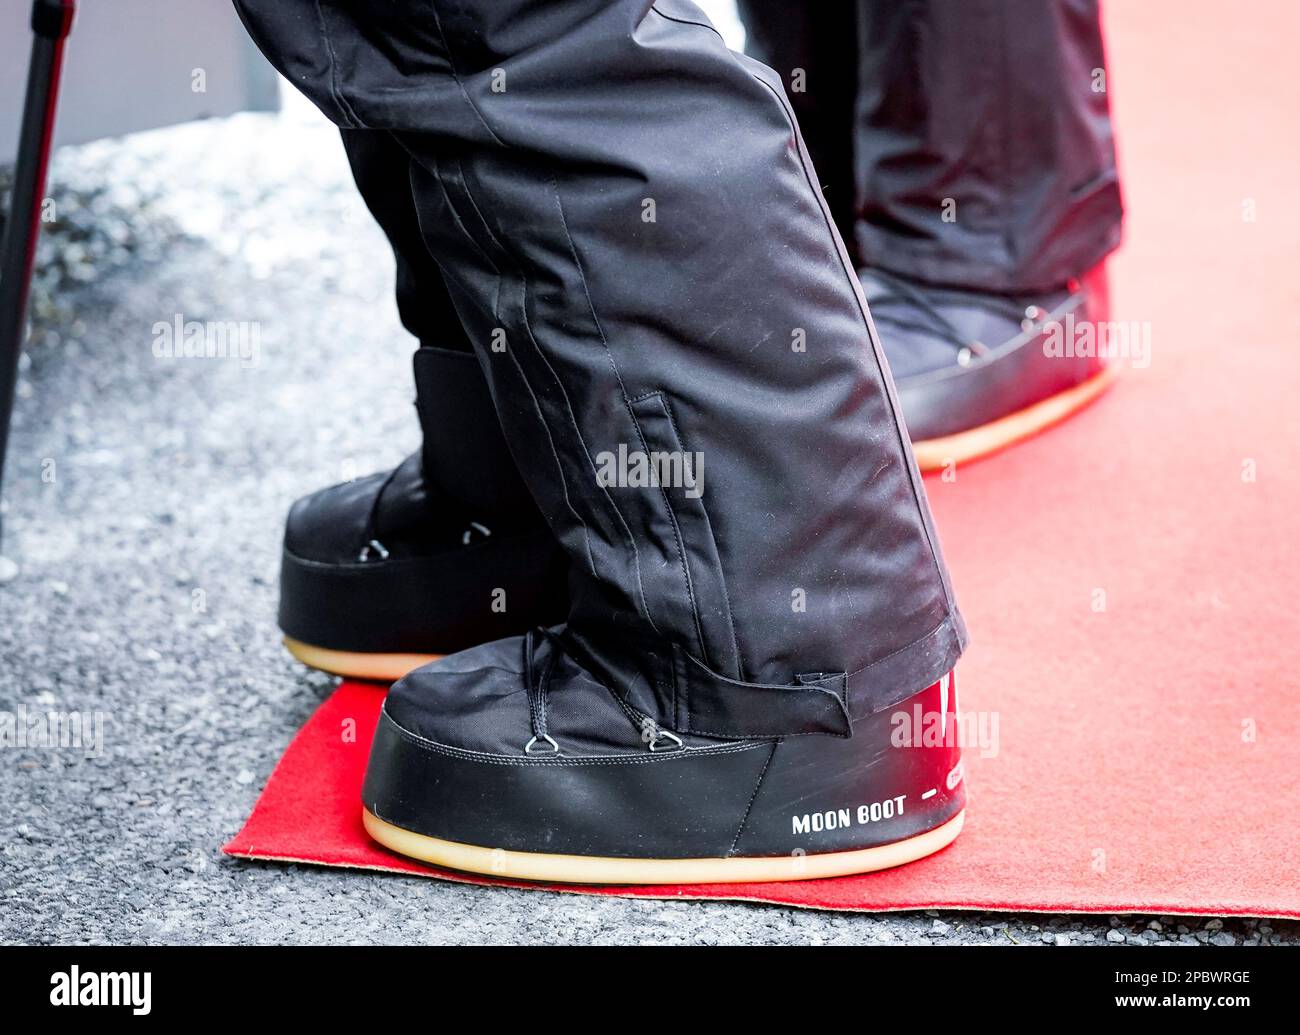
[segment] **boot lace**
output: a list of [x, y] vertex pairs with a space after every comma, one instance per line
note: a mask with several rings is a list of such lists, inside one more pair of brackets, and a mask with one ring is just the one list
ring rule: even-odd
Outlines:
[[[962, 333], [922, 291], [907, 281], [873, 267], [869, 275], [884, 286], [884, 290], [869, 302], [870, 311], [877, 322], [907, 328], [919, 326], [914, 314], [917, 309], [930, 321], [924, 328], [957, 349], [957, 363], [966, 367], [975, 359], [985, 355], [991, 350], [987, 344]], [[1047, 311], [1035, 304], [1027, 304], [1007, 297], [972, 294], [968, 303], [1020, 324], [1022, 330], [1027, 332], [1033, 329], [1047, 317]]]
[[[523, 749], [527, 755], [558, 755], [561, 747], [548, 731], [548, 695], [552, 677], [559, 662], [567, 650], [564, 634], [542, 627], [524, 633], [523, 642], [524, 679], [529, 709], [532, 736]], [[650, 752], [656, 753], [681, 749], [685, 744], [675, 733], [662, 727], [651, 717], [632, 707], [611, 689], [610, 694], [633, 725]], [[538, 667], [534, 655], [540, 642], [548, 643], [550, 650], [544, 662]]]

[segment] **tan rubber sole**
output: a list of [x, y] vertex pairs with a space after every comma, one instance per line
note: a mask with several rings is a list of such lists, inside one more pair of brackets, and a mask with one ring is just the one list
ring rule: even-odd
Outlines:
[[1031, 406], [984, 425], [948, 436], [913, 443], [913, 450], [920, 470], [924, 472], [940, 470], [951, 464], [957, 464], [992, 454], [1058, 423], [1093, 401], [1112, 384], [1118, 374], [1118, 366], [1108, 366], [1086, 381]]
[[452, 842], [416, 833], [394, 826], [363, 809], [363, 823], [370, 836], [382, 845], [402, 855], [450, 869], [496, 877], [569, 884], [621, 884], [642, 885], [777, 882], [835, 877], [886, 869], [921, 859], [946, 847], [960, 834], [964, 821], [964, 810], [937, 828], [896, 843], [854, 851], [824, 854], [753, 858], [644, 859], [592, 857], [509, 851]]
[[310, 645], [287, 636], [282, 639], [286, 647], [293, 656], [307, 666], [340, 676], [371, 681], [394, 682], [413, 670], [444, 656], [439, 654], [372, 653], [339, 651]]

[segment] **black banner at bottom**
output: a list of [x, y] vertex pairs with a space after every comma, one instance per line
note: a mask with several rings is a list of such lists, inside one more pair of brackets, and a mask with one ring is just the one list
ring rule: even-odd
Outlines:
[[7, 1019], [58, 1015], [82, 1024], [108, 1020], [145, 1023], [204, 1015], [213, 1021], [327, 1020], [337, 1025], [353, 1015], [373, 1023], [384, 1016], [445, 1017], [451, 1008], [466, 1022], [501, 1023], [513, 1011], [528, 1025], [547, 1015], [576, 1024], [585, 1016], [607, 1025], [628, 1010], [646, 1020], [670, 1021], [674, 1015], [762, 1011], [769, 1019], [795, 1012], [864, 1008], [863, 1022], [888, 1015], [983, 1017], [1040, 1003], [1052, 1012], [1041, 1019], [1144, 1013], [1151, 1020], [1200, 1013], [1227, 1022], [1253, 1010], [1282, 1011], [1293, 1000], [1300, 948], [1025, 947], [581, 948], [197, 947], [0, 947], [0, 992]]

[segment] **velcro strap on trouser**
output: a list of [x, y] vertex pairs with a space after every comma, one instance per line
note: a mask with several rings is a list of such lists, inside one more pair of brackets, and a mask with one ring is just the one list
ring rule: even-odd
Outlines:
[[777, 685], [741, 682], [714, 672], [673, 644], [676, 712], [672, 728], [700, 735], [739, 739], [815, 734], [849, 737], [851, 733], [847, 704], [847, 678], [845, 673], [819, 673], [797, 676], [795, 685]]

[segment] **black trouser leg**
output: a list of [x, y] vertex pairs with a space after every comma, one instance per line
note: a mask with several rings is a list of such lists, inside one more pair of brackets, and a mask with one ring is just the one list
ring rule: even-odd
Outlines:
[[[840, 133], [845, 92], [842, 18], [855, 11], [858, 38], [856, 98], [852, 150], [856, 197], [853, 235], [862, 262], [931, 283], [1002, 293], [1047, 292], [1082, 274], [1118, 245], [1122, 212], [1108, 106], [1097, 0], [864, 0], [834, 5], [840, 21], [817, 7], [748, 0], [740, 5], [756, 51], [774, 64], [789, 85], [793, 68], [806, 69], [808, 93], [801, 104], [814, 113], [837, 112], [804, 125], [814, 155], [841, 164], [848, 145], [816, 139], [824, 132]], [[820, 169], [821, 178], [834, 186], [845, 173]]]
[[410, 182], [411, 157], [389, 133], [356, 128], [341, 128], [341, 135], [356, 186], [372, 215], [386, 234], [396, 259], [396, 297], [400, 317], [405, 328], [425, 345], [468, 352], [472, 350], [439, 269], [421, 234]]
[[[692, 4], [673, 0], [574, 0], [545, 4], [513, 0], [399, 0], [378, 6], [326, 0], [238, 0], [254, 38], [287, 76], [340, 125], [389, 130], [414, 157], [413, 183], [422, 232], [448, 283], [490, 384], [507, 441], [531, 492], [571, 559], [574, 599], [567, 634], [590, 668], [664, 724], [713, 721], [691, 708], [692, 695], [741, 690], [771, 703], [772, 735], [823, 728], [800, 710], [834, 701], [861, 714], [902, 699], [950, 671], [965, 642], [921, 487], [856, 277], [828, 218], [781, 85], [768, 69], [732, 53]], [[755, 728], [719, 712], [713, 733]], [[650, 453], [671, 468], [647, 482]]]
[[506, 446], [488, 388], [439, 267], [424, 241], [411, 184], [412, 157], [388, 132], [344, 127], [341, 132], [354, 180], [368, 208], [389, 239], [396, 261], [396, 299], [402, 323], [422, 343], [414, 358], [416, 402], [423, 435], [422, 464], [428, 491], [459, 501], [479, 518], [523, 523], [536, 520], [535, 508]]
[[857, 20], [854, 4], [848, 0], [826, 2], [792, 3], [787, 0], [736, 0], [747, 31], [746, 51], [781, 75], [832, 216], [856, 266], [860, 264], [854, 230], [856, 215], [854, 169], [854, 131], [857, 84]]

